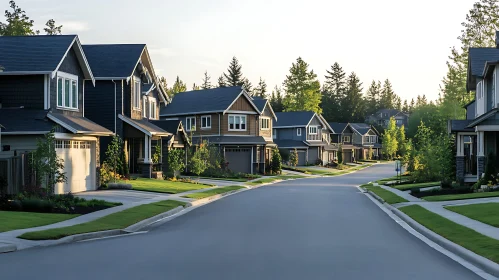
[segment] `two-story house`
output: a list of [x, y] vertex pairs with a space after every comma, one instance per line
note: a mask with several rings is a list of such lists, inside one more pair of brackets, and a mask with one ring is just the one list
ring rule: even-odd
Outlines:
[[64, 162], [64, 171], [68, 181], [59, 183], [55, 186], [55, 193], [78, 192], [97, 189], [99, 183], [97, 171], [100, 165], [99, 144], [100, 137], [112, 135], [111, 131], [87, 119], [85, 113], [86, 90], [94, 87], [95, 79], [77, 35], [59, 36], [0, 36], [0, 120], [3, 125], [0, 158], [0, 176], [7, 177], [10, 193], [22, 191], [22, 187], [36, 184], [29, 179], [33, 178], [29, 173], [28, 154], [37, 148], [37, 140], [43, 138], [49, 131], [54, 131], [56, 153]]
[[[353, 145], [353, 138], [354, 130], [350, 127], [348, 123], [329, 122], [329, 126], [333, 129], [330, 137], [331, 139], [331, 143], [336, 145], [339, 147], [341, 144], [343, 163], [350, 163], [354, 161], [354, 157], [358, 148]], [[337, 161], [338, 157], [337, 152], [332, 159], [333, 161]]]
[[[475, 100], [465, 106], [466, 110], [466, 120], [449, 121], [449, 131], [456, 134], [456, 176], [458, 180], [468, 182], [476, 182], [482, 175], [485, 171], [485, 166], [489, 160], [495, 160], [496, 170], [499, 166], [499, 160], [497, 156], [499, 149], [499, 91], [497, 87], [499, 80], [499, 32], [496, 32], [496, 48], [469, 48], [467, 79], [466, 87], [468, 92], [475, 92]], [[492, 154], [493, 158], [487, 157]]]
[[[113, 131], [123, 140], [125, 148], [125, 155], [130, 173], [141, 174], [145, 177], [151, 178], [153, 164], [153, 155], [158, 147], [163, 147], [162, 154], [175, 143], [183, 147], [183, 142], [179, 142], [182, 131], [179, 121], [174, 125], [158, 122], [159, 118], [160, 105], [169, 103], [169, 98], [157, 79], [146, 44], [111, 44], [109, 45], [84, 45], [83, 49], [93, 70], [96, 82], [95, 87], [89, 87], [89, 81], [86, 82], [87, 92], [85, 102], [86, 114], [88, 118]], [[104, 160], [106, 148], [112, 139], [108, 137], [102, 139], [100, 147], [102, 151], [100, 160]], [[171, 128], [176, 131], [170, 132], [160, 126]], [[163, 157], [159, 162], [163, 163], [167, 159]], [[163, 169], [167, 165], [163, 164]]]
[[[381, 156], [381, 150], [382, 146], [380, 143], [380, 136], [377, 130], [371, 125], [363, 123], [342, 123], [330, 122], [329, 124], [334, 131], [331, 135], [331, 142], [338, 145], [342, 144], [343, 158], [344, 163], [350, 163], [356, 160], [369, 158], [369, 151], [372, 150], [371, 159], [379, 159]], [[335, 156], [333, 160], [337, 160], [337, 156]]]
[[269, 161], [271, 155], [270, 150], [274, 145], [272, 134], [272, 120], [276, 120], [269, 103], [265, 103], [261, 112], [252, 99], [241, 87], [236, 86], [192, 91], [177, 93], [173, 98], [171, 103], [161, 109], [160, 115], [163, 120], [180, 120], [184, 126], [186, 132], [192, 139], [193, 145], [199, 145], [202, 141], [206, 141], [211, 145], [218, 146], [222, 155], [228, 164], [228, 168], [235, 172], [250, 173], [265, 172], [265, 162]]
[[330, 155], [335, 151], [336, 147], [330, 144], [330, 134], [332, 131], [330, 127], [321, 115], [311, 111], [300, 111], [296, 112], [282, 112], [276, 113], [277, 119], [274, 123], [274, 142], [278, 145], [279, 149], [285, 149], [291, 151], [297, 150], [298, 154], [298, 165], [315, 164], [317, 163], [326, 164], [330, 161]]
[[397, 127], [401, 127], [403, 124], [406, 129], [408, 126], [408, 122], [409, 116], [407, 113], [400, 111], [396, 109], [380, 109], [375, 113], [366, 118], [366, 122], [370, 124], [379, 125], [377, 126], [385, 128], [387, 127], [391, 117], [395, 119]]

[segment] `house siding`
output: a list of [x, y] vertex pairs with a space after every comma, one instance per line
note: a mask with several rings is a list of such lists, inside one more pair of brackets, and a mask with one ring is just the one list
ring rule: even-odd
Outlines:
[[[221, 134], [224, 135], [257, 135], [257, 129], [258, 115], [246, 115], [247, 118], [247, 127], [246, 131], [229, 131], [229, 129], [228, 124], [229, 124], [228, 120], [230, 113], [223, 115], [223, 117], [221, 123]], [[244, 115], [246, 114], [236, 114], [239, 115]]]
[[262, 114], [263, 117], [267, 117], [271, 120], [269, 120], [270, 125], [268, 130], [262, 130], [260, 124], [258, 124], [259, 132], [258, 132], [260, 137], [261, 136], [270, 141], [272, 140], [273, 122], [273, 120], [272, 122], [273, 117], [272, 113], [269, 108], [270, 105], [267, 105], [265, 108], [264, 112]]
[[[190, 135], [197, 136], [204, 135], [202, 136], [214, 135], [218, 135], [219, 133], [219, 114], [203, 114], [199, 115], [195, 115], [182, 117], [179, 118], [184, 126], [185, 129], [186, 125], [186, 119], [189, 117], [195, 117], [196, 119], [196, 130], [194, 131], [188, 131], [186, 132]], [[201, 129], [201, 117], [204, 116], [209, 116], [207, 115], [211, 116], [211, 129]]]
[[277, 139], [284, 140], [292, 140], [305, 141], [306, 137], [306, 129], [305, 127], [301, 127], [302, 133], [301, 131], [301, 136], [298, 136], [297, 133], [297, 128], [283, 128], [277, 129]]
[[30, 75], [14, 76], [8, 75], [6, 76], [0, 76], [0, 103], [2, 104], [2, 108], [15, 107], [19, 107], [23, 106], [29, 109], [44, 109], [44, 75]]
[[256, 112], [254, 108], [246, 98], [242, 95], [234, 102], [234, 103], [230, 108], [229, 110], [236, 111], [241, 111]]

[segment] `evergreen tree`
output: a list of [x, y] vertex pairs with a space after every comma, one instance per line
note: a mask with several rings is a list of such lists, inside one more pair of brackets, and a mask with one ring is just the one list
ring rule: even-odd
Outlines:
[[265, 81], [260, 76], [260, 80], [258, 85], [255, 89], [254, 91], [254, 95], [259, 97], [264, 98], [266, 97], [267, 89], [267, 85]]
[[48, 27], [44, 28], [44, 32], [45, 31], [47, 35], [61, 35], [62, 33], [62, 25], [58, 26], [55, 25], [55, 21], [52, 19], [51, 19], [47, 21], [46, 26]]
[[315, 73], [312, 70], [308, 71], [308, 65], [300, 56], [290, 69], [290, 74], [286, 76], [286, 79], [283, 84], [285, 88], [286, 94], [283, 103], [285, 111], [313, 111], [320, 114], [323, 110], [320, 108], [321, 98], [320, 84]]
[[172, 96], [176, 94], [176, 93], [183, 92], [187, 91], [187, 87], [185, 83], [177, 76], [175, 81], [171, 89], [168, 90], [170, 96]]
[[282, 91], [279, 87], [275, 86], [274, 90], [272, 92], [270, 100], [270, 103], [274, 112], [282, 112], [283, 110], [283, 106]]
[[234, 56], [231, 61], [227, 70], [228, 74], [223, 73], [226, 82], [228, 86], [243, 86], [244, 82], [244, 78], [242, 74], [242, 65], [240, 65], [238, 59]]
[[168, 91], [168, 84], [166, 78], [162, 76], [162, 77], [159, 78], [159, 82], [162, 87], [166, 90]]
[[415, 104], [414, 98], [412, 98], [411, 101], [409, 108], [409, 113], [412, 113], [415, 108], [416, 105]]
[[249, 95], [253, 95], [253, 91], [251, 82], [246, 78], [244, 78], [243, 81], [242, 87]]
[[379, 81], [377, 82], [373, 80], [366, 93], [366, 116], [372, 115], [380, 109], [379, 106], [381, 91], [381, 82]]
[[356, 74], [353, 71], [349, 76], [347, 80], [347, 84], [346, 93], [341, 103], [343, 112], [342, 118], [340, 118], [340, 122], [360, 122], [364, 121], [365, 117], [365, 111], [364, 102], [362, 94], [362, 84]]
[[16, 5], [14, 0], [9, 1], [9, 5], [12, 10], [11, 12], [8, 10], [5, 11], [6, 23], [0, 22], [0, 36], [13, 36], [36, 35], [40, 32], [33, 29], [34, 25], [34, 21], [29, 18], [26, 14], [26, 12]]
[[381, 92], [379, 106], [381, 107], [378, 109], [393, 109], [395, 105], [394, 103], [395, 95], [391, 83], [388, 79], [386, 79], [383, 85]]
[[192, 90], [200, 90], [201, 89], [200, 86], [196, 85], [196, 83], [193, 83]]
[[221, 75], [218, 79], [218, 87], [227, 87], [227, 84], [225, 80], [224, 75]]
[[402, 110], [402, 102], [400, 97], [396, 95], [395, 98], [394, 102], [395, 106], [395, 110], [396, 109], [400, 111]]
[[402, 111], [406, 113], [410, 112], [409, 106], [407, 100], [404, 100], [403, 107], [402, 106]]
[[323, 116], [326, 120], [331, 121], [337, 121], [341, 115], [341, 100], [344, 98], [346, 89], [346, 75], [341, 66], [336, 62], [331, 66], [331, 70], [326, 70], [327, 74], [325, 77], [326, 79], [322, 91], [323, 97], [321, 106], [323, 110]]
[[212, 87], [210, 80], [211, 78], [208, 74], [206, 70], [204, 73], [203, 81], [201, 87], [201, 89], [211, 89]]

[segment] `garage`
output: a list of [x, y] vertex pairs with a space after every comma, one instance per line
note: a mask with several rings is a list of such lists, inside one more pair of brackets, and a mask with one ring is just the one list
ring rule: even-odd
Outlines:
[[251, 173], [251, 146], [246, 148], [225, 148], [225, 159], [228, 163], [228, 167], [231, 171], [236, 172], [247, 173]]
[[64, 160], [64, 171], [66, 174], [67, 182], [63, 183], [58, 183], [55, 188], [55, 193], [57, 194], [82, 192], [96, 189], [95, 162], [95, 141], [57, 140], [55, 142], [57, 156]]
[[[306, 157], [306, 151], [304, 150], [297, 150], [298, 154], [298, 164], [299, 166], [303, 166], [306, 165], [307, 162]], [[292, 150], [291, 152], [293, 152]]]

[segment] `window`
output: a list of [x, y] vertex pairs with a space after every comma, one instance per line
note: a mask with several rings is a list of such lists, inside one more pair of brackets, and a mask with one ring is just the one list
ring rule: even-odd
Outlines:
[[147, 118], [147, 111], [144, 109], [147, 108], [147, 101], [145, 96], [143, 99], [143, 105], [142, 107], [144, 108], [143, 113], [143, 117], [146, 118]]
[[377, 141], [377, 137], [375, 136], [370, 136], [371, 140], [369, 141], [372, 143], [376, 143]]
[[229, 131], [246, 131], [246, 126], [247, 128], [246, 121], [246, 116], [244, 115], [229, 115]]
[[186, 131], [196, 131], [196, 118], [194, 117], [187, 117], [186, 120]]
[[273, 139], [277, 139], [277, 133], [276, 129], [273, 129]]
[[301, 128], [297, 128], [297, 136], [301, 136], [302, 134], [302, 129]]
[[63, 147], [63, 141], [61, 140], [55, 140], [55, 148], [58, 149], [62, 149]]
[[343, 136], [343, 142], [345, 143], [346, 142], [350, 142], [350, 136]]
[[209, 116], [202, 116], [201, 119], [201, 128], [204, 129], [211, 129], [211, 116], [207, 115]]
[[133, 108], [136, 109], [140, 109], [140, 105], [141, 89], [141, 83], [140, 79], [136, 78], [134, 80], [133, 92], [132, 97], [133, 95]]
[[149, 118], [152, 119], [156, 119], [157, 112], [156, 111], [157, 106], [156, 105], [156, 99], [154, 98], [149, 98]]
[[68, 149], [72, 148], [71, 147], [71, 141], [67, 140], [64, 140], [63, 143], [63, 148]]
[[397, 125], [401, 125], [402, 124], [402, 120], [400, 119], [396, 119], [396, 123]]
[[260, 126], [261, 130], [269, 130], [270, 128], [270, 118], [261, 118], [260, 121]]
[[366, 143], [370, 143], [370, 136], [364, 136], [364, 142]]
[[316, 135], [318, 130], [317, 126], [309, 126], [309, 134], [314, 135]]
[[71, 109], [78, 109], [78, 76], [61, 72], [57, 72], [57, 107]]

